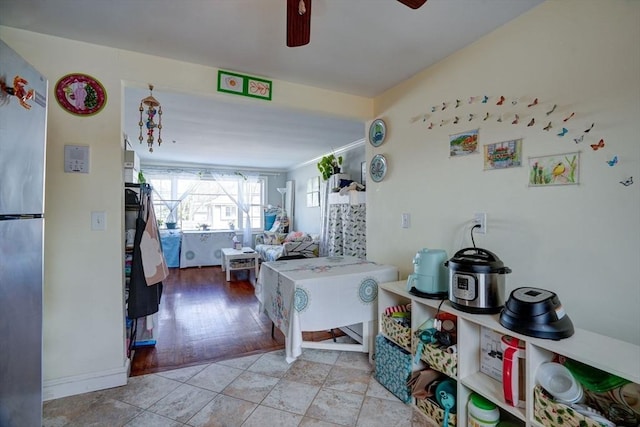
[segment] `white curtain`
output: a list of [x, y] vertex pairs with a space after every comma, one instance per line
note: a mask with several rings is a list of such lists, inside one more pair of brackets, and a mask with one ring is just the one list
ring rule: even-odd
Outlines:
[[177, 214], [176, 209], [185, 198], [199, 187], [199, 182], [195, 182], [187, 188], [182, 195], [179, 196], [177, 200], [164, 200], [154, 187], [153, 191], [157, 199], [167, 206], [170, 212], [165, 220], [165, 224], [172, 222], [177, 223]]
[[[227, 192], [224, 186], [220, 186], [227, 195], [238, 207], [243, 213], [244, 224], [243, 231], [243, 246], [252, 246], [252, 232], [250, 212], [251, 204], [251, 195], [259, 184], [257, 175], [252, 175], [237, 173], [235, 174], [240, 181], [238, 199]], [[213, 172], [212, 173], [213, 180], [221, 181], [229, 177], [222, 174]]]
[[329, 217], [328, 200], [330, 180], [320, 182], [320, 218], [321, 224], [320, 231], [320, 235], [319, 256], [328, 256]]

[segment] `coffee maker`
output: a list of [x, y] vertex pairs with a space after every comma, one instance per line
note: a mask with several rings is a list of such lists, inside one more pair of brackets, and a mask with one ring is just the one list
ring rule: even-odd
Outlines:
[[420, 297], [434, 299], [442, 299], [447, 298], [449, 289], [448, 276], [448, 269], [443, 265], [447, 258], [447, 254], [445, 250], [439, 249], [430, 249], [424, 248], [417, 252], [413, 259], [414, 268], [414, 272], [408, 276], [407, 285], [407, 291], [412, 294]]

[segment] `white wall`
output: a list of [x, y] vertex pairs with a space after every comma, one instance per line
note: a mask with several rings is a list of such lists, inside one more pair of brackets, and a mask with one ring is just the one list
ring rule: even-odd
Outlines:
[[[123, 258], [124, 235], [123, 224], [123, 149], [121, 123], [123, 111], [123, 84], [144, 85], [151, 82], [159, 89], [205, 94], [222, 97], [230, 95], [215, 94], [217, 69], [52, 37], [0, 26], [0, 37], [49, 79], [49, 110], [46, 175], [45, 216], [44, 350], [43, 359], [45, 400], [120, 384], [126, 381], [126, 362], [124, 357]], [[364, 121], [372, 115], [373, 103], [370, 99], [273, 80], [278, 88], [270, 105], [281, 106], [358, 119]], [[108, 97], [106, 106], [100, 113], [90, 117], [76, 117], [60, 109], [53, 96], [54, 85], [63, 75], [78, 71], [94, 76], [104, 85]], [[65, 144], [88, 145], [91, 150], [91, 172], [87, 175], [63, 173], [63, 149]], [[106, 211], [107, 230], [99, 232], [90, 230], [91, 211]]]
[[[546, 2], [471, 45], [375, 99], [376, 116], [384, 118], [391, 131], [380, 148], [367, 147], [367, 160], [377, 153], [386, 154], [390, 169], [384, 182], [368, 185], [367, 229], [368, 259], [399, 265], [404, 278], [412, 269], [412, 257], [419, 248], [445, 248], [450, 256], [463, 247], [471, 246], [467, 225], [474, 212], [488, 213], [488, 234], [476, 236], [476, 245], [494, 251], [513, 272], [506, 277], [508, 292], [519, 286], [534, 286], [557, 292], [575, 326], [640, 344], [640, 149], [638, 138], [640, 134], [640, 1], [563, 0]], [[483, 172], [483, 154], [454, 158], [448, 156], [448, 135], [476, 128], [480, 128], [480, 145], [523, 137], [523, 157], [581, 151], [580, 185], [528, 188], [528, 167]], [[521, 111], [520, 125], [511, 125], [512, 115], [501, 124], [493, 119], [468, 121], [468, 113], [474, 109], [484, 118], [484, 112]], [[496, 106], [496, 96], [529, 100], [538, 97], [542, 108], [528, 108], [525, 104]], [[452, 103], [445, 112], [434, 113], [426, 122], [410, 120], [445, 102]], [[576, 116], [564, 124], [570, 133], [562, 138], [555, 136], [563, 125], [562, 118], [574, 111]], [[411, 229], [400, 229], [400, 213], [411, 213]], [[469, 96], [492, 96], [487, 104], [467, 104]], [[581, 144], [573, 142], [593, 121], [596, 125]], [[453, 118], [460, 113], [460, 122], [439, 127], [441, 118]], [[587, 144], [604, 139], [607, 147], [595, 152]], [[626, 188], [618, 182], [632, 176], [637, 182]], [[605, 164], [615, 154], [621, 159], [615, 168]], [[542, 129], [551, 119], [554, 127], [548, 132]], [[557, 103], [557, 114], [544, 114]], [[531, 117], [535, 117], [536, 126], [526, 127]], [[454, 113], [455, 99], [464, 101]], [[430, 121], [435, 121], [433, 130], [426, 129]]]

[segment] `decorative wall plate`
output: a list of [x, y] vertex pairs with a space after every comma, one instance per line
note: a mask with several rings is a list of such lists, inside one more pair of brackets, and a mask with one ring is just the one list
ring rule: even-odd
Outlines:
[[379, 182], [383, 180], [386, 174], [387, 170], [387, 162], [385, 157], [380, 154], [376, 154], [372, 159], [370, 163], [370, 167], [369, 172], [371, 177], [374, 182]]
[[56, 82], [55, 91], [55, 97], [61, 107], [72, 114], [82, 116], [89, 116], [98, 113], [106, 104], [107, 97], [105, 89], [99, 81], [89, 75], [77, 73], [73, 73], [64, 76]]
[[386, 127], [385, 122], [381, 119], [375, 119], [371, 124], [369, 130], [369, 141], [374, 147], [378, 147], [384, 142], [386, 135]]

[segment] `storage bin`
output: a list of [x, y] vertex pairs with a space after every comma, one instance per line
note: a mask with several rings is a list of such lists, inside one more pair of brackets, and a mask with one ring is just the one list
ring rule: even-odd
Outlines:
[[382, 315], [382, 332], [393, 341], [400, 346], [408, 350], [411, 349], [411, 331], [410, 327], [405, 327], [403, 326], [392, 318], [390, 316]]
[[374, 378], [382, 385], [397, 397], [404, 403], [408, 403], [412, 400], [411, 391], [407, 385], [407, 381], [411, 374], [412, 364], [412, 357], [410, 353], [392, 342], [379, 333], [376, 337], [375, 362], [375, 373]]
[[[420, 357], [420, 359], [433, 369], [443, 373], [450, 377], [457, 377], [457, 353], [449, 353], [443, 348], [435, 344], [427, 344], [423, 346], [423, 351]], [[413, 338], [412, 351], [414, 355], [417, 351], [417, 345], [419, 341], [419, 333], [416, 331]]]
[[[416, 399], [416, 405], [420, 411], [426, 415], [429, 419], [435, 421], [437, 425], [441, 426], [444, 420], [444, 416], [445, 412], [438, 404], [429, 399]], [[457, 423], [457, 415], [449, 412], [448, 427], [455, 427]]]
[[601, 424], [590, 418], [583, 416], [571, 408], [563, 404], [558, 403], [552, 400], [543, 390], [541, 386], [537, 385], [534, 389], [534, 419], [542, 425], [560, 425], [566, 427], [601, 427]]

